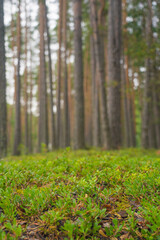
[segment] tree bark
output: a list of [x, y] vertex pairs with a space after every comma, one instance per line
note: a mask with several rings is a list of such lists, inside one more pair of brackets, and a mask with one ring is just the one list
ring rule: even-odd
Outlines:
[[52, 150], [56, 147], [56, 143], [55, 120], [53, 109], [54, 105], [53, 100], [53, 87], [52, 66], [51, 50], [50, 47], [50, 40], [49, 27], [48, 22], [47, 11], [46, 0], [45, 3], [45, 19], [46, 25], [47, 41], [48, 56], [49, 60], [49, 78], [50, 94], [50, 112], [51, 116], [50, 114], [51, 119], [50, 117], [51, 131], [51, 146]]
[[39, 82], [39, 119], [38, 146], [38, 150], [41, 151], [42, 144], [45, 144], [47, 148], [48, 146], [48, 131], [47, 112], [47, 104], [46, 85], [46, 78], [45, 59], [45, 43], [44, 39], [45, 25], [45, 5], [43, 0], [40, 0], [39, 3], [39, 18], [40, 24], [39, 28], [40, 34], [40, 63]]
[[[159, 125], [160, 117], [160, 112], [157, 105], [159, 101], [158, 102], [157, 93], [156, 95], [158, 87], [157, 84], [156, 80], [158, 79], [156, 66], [154, 69], [154, 83], [152, 87], [153, 97], [153, 107], [154, 121], [156, 140], [156, 147], [159, 148], [160, 148], [160, 127], [159, 129], [160, 123]], [[156, 88], [157, 86], [157, 90]]]
[[15, 98], [15, 128], [14, 145], [13, 154], [16, 155], [20, 155], [21, 134], [21, 104], [20, 100], [21, 96], [21, 82], [20, 71], [21, 53], [21, 1], [19, 0], [18, 5], [17, 23], [17, 62], [16, 77], [16, 81]]
[[91, 22], [93, 30], [93, 35], [95, 51], [96, 66], [98, 77], [98, 83], [100, 87], [100, 98], [101, 104], [100, 102], [101, 121], [102, 139], [103, 147], [106, 149], [110, 148], [110, 137], [108, 119], [107, 107], [106, 96], [105, 79], [104, 66], [103, 62], [104, 58], [101, 56], [100, 43], [100, 38], [98, 29], [97, 16], [96, 5], [96, 1], [94, 0], [90, 0], [90, 4], [91, 18], [92, 19]]
[[90, 38], [90, 46], [91, 64], [91, 69], [92, 87], [92, 136], [93, 140], [92, 142], [93, 146], [98, 147], [100, 146], [100, 125], [99, 108], [99, 86], [97, 81], [98, 81], [97, 77], [96, 64], [95, 53], [94, 44], [93, 33]]
[[63, 34], [64, 52], [64, 86], [64, 147], [66, 147], [70, 145], [70, 129], [69, 112], [68, 95], [68, 78], [67, 61], [67, 17], [68, 1], [66, 0], [64, 1], [63, 2]]
[[4, 5], [4, 1], [2, 0], [0, 2], [0, 158], [5, 156], [7, 152], [7, 112], [6, 93], [6, 85], [5, 66], [5, 41], [4, 36], [5, 36], [4, 17], [4, 8], [3, 10]]
[[121, 0], [109, 0], [109, 19], [108, 40], [108, 105], [109, 121], [111, 136], [111, 144], [113, 149], [117, 149], [121, 147], [121, 89], [121, 69], [120, 65], [121, 55]]
[[25, 110], [25, 146], [26, 154], [28, 153], [29, 143], [29, 134], [28, 117], [28, 69], [27, 65], [28, 59], [28, 22], [27, 9], [27, 5], [26, 0], [25, 1], [25, 16], [26, 14], [25, 19], [25, 62], [24, 79], [24, 96], [25, 108], [24, 106]]
[[59, 148], [61, 144], [60, 143], [61, 137], [60, 139], [61, 133], [61, 54], [62, 38], [62, 21], [63, 5], [63, 0], [60, 0], [59, 3], [59, 18], [58, 35], [59, 46], [58, 55], [58, 70], [57, 87], [57, 132], [56, 136], [57, 148]]
[[[151, 64], [151, 60], [149, 56], [148, 56], [145, 61], [146, 73], [144, 87], [143, 105], [142, 120], [142, 147], [145, 148], [149, 148], [149, 117], [150, 111], [149, 111], [151, 99], [151, 93], [150, 89], [151, 79], [151, 71], [152, 69]], [[146, 20], [146, 40], [148, 53], [152, 43], [152, 9], [151, 11], [152, 1], [150, 0], [148, 0], [148, 6]]]
[[83, 77], [83, 71], [82, 50], [82, 31], [81, 27], [82, 11], [82, 4], [81, 0], [74, 0], [74, 36], [75, 66], [74, 84], [75, 96], [75, 103], [74, 107], [75, 113], [75, 118], [74, 125], [75, 123], [74, 134], [74, 148], [77, 149], [81, 149], [85, 147], [84, 128], [84, 98]]

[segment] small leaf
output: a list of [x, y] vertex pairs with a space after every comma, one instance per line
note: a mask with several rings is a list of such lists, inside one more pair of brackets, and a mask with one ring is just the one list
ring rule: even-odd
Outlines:
[[124, 240], [128, 238], [129, 234], [130, 233], [128, 233], [123, 235], [119, 238], [122, 240]]
[[107, 237], [101, 228], [99, 231], [99, 234], [103, 235], [102, 236], [107, 238]]

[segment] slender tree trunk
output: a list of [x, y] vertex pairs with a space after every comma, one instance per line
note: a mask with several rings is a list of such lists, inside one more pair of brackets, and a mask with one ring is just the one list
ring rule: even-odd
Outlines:
[[84, 128], [84, 121], [85, 123], [84, 116], [84, 95], [83, 80], [83, 76], [82, 47], [82, 31], [81, 27], [82, 11], [82, 4], [81, 0], [74, 0], [74, 40], [75, 60], [75, 77], [74, 81], [75, 97], [75, 116], [74, 143], [74, 148], [77, 149], [81, 149], [85, 147]]
[[39, 139], [38, 146], [40, 152], [41, 150], [41, 145], [44, 144], [48, 147], [48, 133], [47, 110], [47, 104], [46, 85], [46, 78], [45, 59], [45, 43], [44, 39], [45, 25], [45, 5], [43, 0], [39, 0], [39, 14], [40, 28], [39, 26], [40, 34], [40, 65], [39, 84], [39, 132], [38, 141]]
[[0, 2], [0, 158], [5, 156], [7, 152], [7, 113], [6, 94], [6, 84], [5, 67], [5, 41], [4, 37], [5, 33], [4, 20], [4, 12], [3, 5], [4, 1], [2, 0]]
[[28, 69], [27, 65], [28, 59], [28, 25], [27, 8], [27, 4], [25, 0], [25, 16], [26, 14], [25, 19], [26, 23], [25, 28], [25, 63], [24, 80], [24, 94], [25, 110], [25, 143], [26, 153], [28, 153], [29, 143], [29, 134], [28, 117]]
[[30, 63], [30, 67], [27, 69], [29, 70], [28, 77], [29, 82], [28, 85], [29, 90], [28, 97], [29, 102], [28, 107], [29, 114], [28, 118], [29, 124], [29, 132], [28, 143], [29, 153], [32, 153], [33, 151], [33, 142], [32, 137], [33, 139], [32, 131], [33, 133], [32, 124], [32, 119], [33, 115], [32, 110], [33, 92], [33, 68], [32, 47], [31, 41], [32, 37], [32, 32], [30, 28], [31, 28], [31, 16], [29, 16], [29, 28], [28, 32], [30, 40], [29, 45], [29, 50], [30, 60], [29, 58]]
[[83, 58], [84, 60], [84, 90], [85, 114], [85, 141], [87, 145], [88, 146], [92, 146], [92, 126], [91, 121], [92, 123], [91, 108], [91, 83], [90, 74], [89, 57], [89, 43], [87, 43], [85, 49]]
[[131, 145], [131, 138], [130, 123], [131, 119], [130, 118], [130, 91], [129, 87], [128, 68], [128, 56], [124, 55], [127, 50], [127, 39], [125, 26], [126, 24], [126, 0], [123, 0], [122, 2], [123, 6], [122, 17], [122, 22], [124, 30], [123, 44], [122, 51], [123, 62], [122, 69], [122, 91], [123, 99], [124, 117], [124, 137], [125, 141], [124, 142], [125, 147], [130, 147]]
[[[17, 44], [17, 42], [15, 34], [15, 26], [16, 28], [15, 24], [13, 10], [13, 4], [12, 0], [10, 0], [11, 2], [11, 32], [12, 40], [11, 47], [13, 55], [13, 61], [12, 65], [13, 63], [14, 73], [14, 78], [15, 90], [16, 88], [16, 67], [15, 60], [17, 57], [15, 52], [15, 48]], [[15, 97], [16, 91], [14, 91], [14, 103], [15, 101]]]
[[68, 95], [68, 79], [67, 62], [67, 17], [68, 1], [66, 0], [64, 1], [63, 2], [63, 33], [64, 51], [64, 146], [66, 147], [70, 145], [70, 129], [69, 112]]
[[61, 54], [62, 38], [62, 21], [63, 5], [63, 0], [60, 0], [59, 3], [59, 18], [58, 35], [59, 46], [58, 55], [58, 71], [57, 88], [57, 133], [56, 137], [57, 147], [58, 148], [60, 147], [60, 143], [61, 127]]
[[121, 145], [121, 89], [121, 69], [120, 65], [121, 53], [121, 0], [109, 0], [109, 19], [108, 40], [108, 97], [109, 121], [111, 136], [112, 148], [114, 149], [118, 149]]
[[156, 86], [158, 89], [157, 83], [156, 81], [158, 77], [157, 74], [157, 70], [155, 66], [154, 71], [154, 83], [152, 87], [153, 97], [153, 108], [154, 118], [154, 122], [156, 137], [156, 144], [157, 148], [160, 148], [160, 130], [159, 125], [160, 117], [160, 113], [157, 105], [158, 101], [157, 95], [156, 92]]
[[50, 41], [49, 27], [48, 22], [47, 11], [46, 0], [45, 2], [45, 20], [46, 24], [47, 40], [48, 55], [49, 61], [49, 78], [50, 94], [50, 112], [51, 116], [50, 120], [51, 128], [51, 145], [52, 151], [56, 146], [56, 142], [55, 125], [55, 119], [53, 109], [54, 105], [53, 100], [53, 79], [52, 74], [53, 76], [52, 69], [52, 60], [51, 56]]
[[96, 69], [96, 64], [95, 53], [94, 44], [93, 33], [90, 38], [90, 46], [91, 64], [91, 69], [92, 87], [92, 132], [93, 142], [93, 146], [98, 147], [100, 146], [100, 128], [99, 121], [100, 123], [99, 114], [99, 88]]
[[101, 123], [101, 128], [103, 136], [102, 135], [103, 142], [103, 146], [105, 149], [110, 148], [110, 140], [109, 142], [110, 136], [109, 131], [108, 116], [107, 112], [106, 95], [105, 80], [104, 65], [102, 61], [102, 58], [100, 48], [100, 41], [98, 27], [97, 20], [96, 1], [94, 0], [90, 0], [90, 4], [91, 16], [92, 21], [91, 22], [93, 30], [93, 35], [95, 52], [96, 66], [98, 77], [98, 83], [100, 86], [100, 93], [101, 107], [100, 112], [101, 110], [101, 119], [102, 125]]
[[15, 98], [15, 128], [14, 145], [13, 154], [15, 155], [19, 155], [20, 153], [21, 134], [21, 104], [20, 100], [21, 96], [21, 83], [20, 70], [21, 52], [21, 1], [19, 0], [18, 5], [17, 23], [17, 61], [16, 80]]
[[[72, 88], [73, 83], [72, 72], [72, 64], [73, 63], [69, 62], [68, 67], [68, 86], [69, 102], [69, 107], [70, 111], [69, 111], [70, 127], [70, 132], [71, 138], [69, 139], [73, 140], [74, 138], [74, 128], [71, 126], [74, 126], [74, 101], [72, 92], [73, 86]], [[69, 60], [72, 54], [72, 49], [70, 49], [69, 54]], [[73, 145], [72, 143], [71, 141], [71, 145]]]
[[29, 100], [30, 98], [29, 113], [29, 152], [32, 153], [33, 149], [32, 143], [33, 145], [32, 136], [33, 138], [32, 133], [32, 96], [33, 98], [32, 93], [33, 86], [32, 73], [32, 57], [30, 63], [31, 64], [30, 73], [30, 93]]
[[126, 147], [130, 147], [130, 138], [129, 123], [128, 104], [127, 97], [128, 99], [127, 95], [126, 76], [125, 67], [125, 63], [122, 68], [122, 93], [121, 93], [123, 105], [122, 108], [123, 106], [123, 120], [124, 134], [123, 139], [125, 148]]
[[134, 82], [134, 76], [132, 72], [131, 87], [131, 113], [132, 129], [132, 146], [135, 147], [136, 147], [136, 121], [135, 106], [135, 97]]
[[[151, 71], [152, 69], [151, 64], [151, 60], [149, 56], [146, 59], [145, 65], [146, 67], [146, 72], [144, 90], [143, 104], [142, 121], [142, 147], [144, 148], [148, 148], [149, 146], [149, 131], [148, 133], [149, 127], [149, 116], [150, 112], [149, 109], [151, 93], [150, 91], [151, 77]], [[150, 0], [148, 0], [148, 7], [146, 21], [146, 40], [148, 51], [150, 50], [152, 39], [152, 9], [151, 11], [152, 1]]]

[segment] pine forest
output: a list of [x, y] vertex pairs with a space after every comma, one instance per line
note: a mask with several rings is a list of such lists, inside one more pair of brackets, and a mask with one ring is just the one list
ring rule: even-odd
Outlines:
[[160, 240], [160, 0], [0, 0], [0, 240], [29, 239], [68, 239], [72, 240], [95, 239], [109, 239], [113, 240], [136, 239]]

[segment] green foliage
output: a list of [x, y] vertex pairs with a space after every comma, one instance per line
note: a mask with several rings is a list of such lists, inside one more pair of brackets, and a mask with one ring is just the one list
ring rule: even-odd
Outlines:
[[0, 162], [0, 174], [1, 178], [0, 185], [0, 239], [16, 239], [32, 233], [36, 239], [37, 233], [43, 237], [55, 239], [59, 236], [65, 239], [101, 239], [101, 236], [116, 239], [124, 235], [128, 239], [159, 239], [160, 231], [160, 211], [159, 207], [160, 197], [159, 193], [160, 179], [159, 175], [160, 163], [160, 158], [155, 152], [138, 150], [134, 149], [109, 152], [92, 150], [88, 151], [80, 151], [72, 152], [69, 147], [66, 150], [52, 153], [45, 153], [37, 155], [14, 157], [10, 157]]

